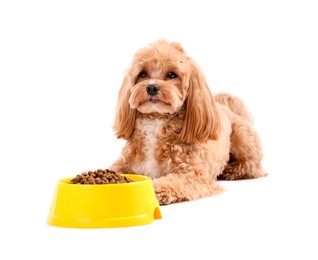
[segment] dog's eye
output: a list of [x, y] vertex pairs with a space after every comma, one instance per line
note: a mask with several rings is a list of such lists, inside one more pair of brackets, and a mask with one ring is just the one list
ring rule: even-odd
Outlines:
[[144, 78], [148, 76], [147, 72], [145, 71], [141, 71], [139, 74], [140, 79], [141, 78]]
[[177, 74], [173, 72], [168, 72], [166, 76], [168, 79], [173, 79], [177, 77]]

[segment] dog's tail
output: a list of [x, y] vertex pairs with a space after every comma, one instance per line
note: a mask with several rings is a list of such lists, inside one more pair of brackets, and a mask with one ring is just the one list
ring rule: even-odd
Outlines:
[[249, 111], [245, 105], [242, 100], [237, 97], [227, 93], [219, 93], [214, 96], [215, 101], [219, 103], [228, 107], [231, 111], [240, 116], [246, 120], [253, 124], [253, 120], [254, 122], [252, 115]]

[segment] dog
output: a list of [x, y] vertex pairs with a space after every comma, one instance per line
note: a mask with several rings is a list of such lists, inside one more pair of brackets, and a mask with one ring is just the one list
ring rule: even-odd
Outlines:
[[120, 157], [109, 168], [119, 173], [134, 173], [152, 177], [155, 194], [161, 206], [178, 202], [189, 201], [217, 194], [223, 190], [216, 180], [232, 180], [258, 178], [264, 176], [262, 165], [263, 154], [260, 139], [253, 127], [253, 118], [242, 101], [238, 97], [225, 93], [212, 95], [202, 71], [193, 59], [187, 55], [180, 43], [160, 39], [137, 51], [130, 66], [126, 72], [118, 96], [115, 118], [113, 128], [117, 137], [127, 140]]

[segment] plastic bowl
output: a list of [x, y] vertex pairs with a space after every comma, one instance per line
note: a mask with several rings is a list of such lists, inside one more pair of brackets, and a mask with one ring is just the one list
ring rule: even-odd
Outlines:
[[80, 228], [102, 228], [123, 227], [149, 224], [155, 219], [161, 219], [162, 217], [159, 205], [153, 189], [152, 181], [149, 177], [132, 174], [125, 174], [123, 175], [135, 181], [130, 183], [112, 184], [82, 185], [74, 184], [69, 184], [70, 178], [60, 180], [57, 184], [55, 193], [47, 223], [54, 226]]

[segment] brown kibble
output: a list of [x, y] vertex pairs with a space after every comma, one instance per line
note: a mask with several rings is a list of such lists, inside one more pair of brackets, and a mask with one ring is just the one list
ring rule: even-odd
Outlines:
[[88, 180], [89, 184], [95, 184], [95, 182], [94, 178], [89, 178]]
[[83, 172], [82, 174], [78, 175], [74, 178], [69, 181], [70, 184], [83, 184], [87, 185], [88, 184], [92, 185], [99, 184], [112, 184], [129, 183], [134, 181], [130, 179], [125, 176], [118, 174], [115, 172], [111, 170], [105, 169], [106, 170], [98, 169], [98, 170], [92, 171]]

